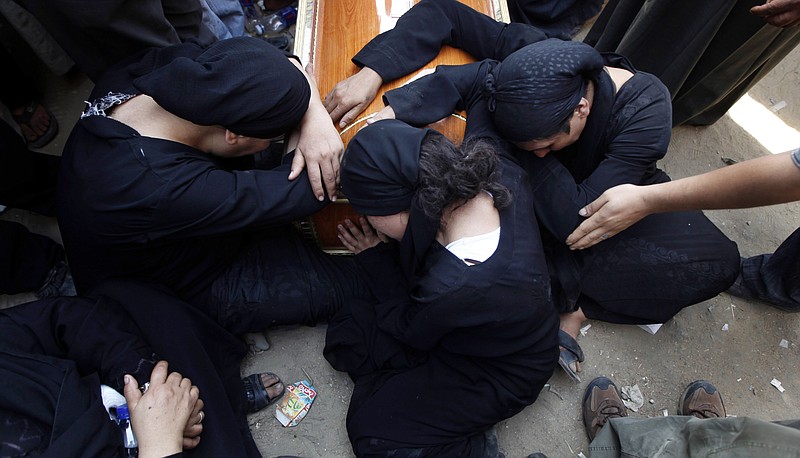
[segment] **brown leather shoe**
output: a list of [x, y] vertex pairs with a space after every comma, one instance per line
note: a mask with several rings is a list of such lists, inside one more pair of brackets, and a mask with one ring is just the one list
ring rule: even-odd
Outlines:
[[583, 419], [586, 432], [591, 442], [594, 438], [601, 427], [607, 422], [609, 418], [626, 417], [627, 413], [626, 408], [623, 403], [617, 388], [613, 381], [606, 377], [601, 376], [596, 378], [590, 382], [585, 391], [583, 402]]
[[679, 404], [678, 415], [691, 415], [701, 419], [712, 418], [726, 418], [726, 412], [721, 395], [713, 384], [704, 380], [698, 380], [689, 384], [684, 391]]

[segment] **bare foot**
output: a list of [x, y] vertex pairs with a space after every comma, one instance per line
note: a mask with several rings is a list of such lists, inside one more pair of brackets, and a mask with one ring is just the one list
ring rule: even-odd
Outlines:
[[12, 114], [15, 119], [25, 119], [27, 122], [20, 122], [19, 125], [22, 132], [25, 137], [29, 142], [33, 142], [46, 133], [50, 125], [51, 120], [49, 115], [43, 106], [39, 104], [34, 104], [32, 113], [27, 113], [30, 117], [26, 119], [26, 111], [29, 107], [25, 106], [13, 109]]
[[278, 377], [278, 376], [272, 373], [261, 373], [261, 381], [266, 390], [268, 395], [271, 400], [281, 395], [284, 391], [285, 387], [281, 380]]
[[250, 375], [242, 379], [244, 386], [244, 393], [246, 401], [246, 409], [248, 413], [254, 413], [259, 411], [270, 405], [279, 399], [284, 392], [285, 386], [281, 381], [277, 375], [267, 372], [268, 373], [254, 374]]

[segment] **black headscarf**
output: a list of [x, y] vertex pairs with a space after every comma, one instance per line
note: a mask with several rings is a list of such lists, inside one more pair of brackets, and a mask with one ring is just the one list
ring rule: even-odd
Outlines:
[[495, 125], [506, 140], [519, 142], [550, 137], [558, 132], [559, 128], [577, 106], [585, 92], [586, 80], [595, 80], [602, 70], [604, 63], [600, 54], [590, 46], [579, 42], [549, 39], [531, 44], [512, 53], [498, 65], [486, 78], [484, 85], [485, 96]]
[[407, 278], [411, 278], [423, 259], [426, 251], [434, 241], [439, 224], [426, 216], [414, 199], [418, 181], [420, 148], [427, 135], [443, 135], [432, 129], [412, 127], [398, 120], [382, 120], [360, 130], [349, 143], [344, 154], [340, 171], [343, 191], [353, 208], [360, 214], [372, 216], [386, 216], [409, 210], [409, 222], [400, 245], [400, 257]]
[[237, 134], [259, 138], [271, 138], [287, 132], [295, 126], [306, 112], [311, 93], [310, 87], [304, 75], [276, 48], [263, 40], [251, 37], [237, 37], [216, 42], [205, 48], [193, 43], [186, 43], [172, 47], [151, 50], [138, 62], [128, 68], [131, 73], [140, 76], [133, 81], [135, 88], [152, 97], [162, 107], [173, 114], [199, 125], [220, 125]]
[[420, 148], [423, 140], [428, 134], [441, 135], [430, 129], [419, 129], [396, 120], [384, 120], [368, 126], [358, 132], [349, 143], [343, 157], [341, 168], [341, 182], [344, 194], [357, 212], [364, 215], [377, 216], [393, 215], [410, 208], [418, 181]]

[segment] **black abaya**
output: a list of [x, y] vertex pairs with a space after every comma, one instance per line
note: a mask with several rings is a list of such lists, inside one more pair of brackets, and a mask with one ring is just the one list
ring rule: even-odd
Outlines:
[[[356, 383], [348, 414], [347, 429], [357, 456], [384, 456], [483, 457], [496, 446], [486, 433], [494, 424], [512, 416], [534, 402], [555, 367], [558, 355], [557, 344], [558, 318], [551, 304], [545, 262], [525, 175], [508, 152], [509, 145], [497, 139], [496, 146], [500, 157], [499, 180], [510, 192], [514, 201], [500, 212], [500, 242], [495, 252], [484, 262], [470, 267], [434, 240], [438, 223], [428, 220], [413, 206], [407, 231], [396, 252], [390, 244], [381, 244], [356, 256], [378, 303], [350, 302], [329, 325], [325, 355], [335, 368], [348, 372]], [[479, 122], [485, 111], [479, 109], [475, 116], [468, 115], [467, 137], [488, 135], [490, 125]], [[367, 129], [379, 129], [381, 124], [398, 121], [381, 121]]]
[[[651, 216], [608, 242], [578, 253], [570, 251], [562, 241], [583, 221], [577, 212], [609, 188], [622, 183], [645, 185], [670, 180], [656, 165], [666, 154], [671, 134], [671, 111], [668, 91], [655, 76], [637, 70], [623, 57], [609, 53], [604, 55], [605, 65], [629, 70], [634, 75], [618, 89], [605, 71], [596, 78], [592, 107], [583, 131], [576, 143], [539, 159], [529, 152], [518, 150], [516, 156], [530, 176], [538, 221], [543, 227], [557, 308], [564, 313], [584, 306], [587, 317], [622, 323], [653, 323], [665, 321], [683, 308], [707, 299], [730, 287], [739, 271], [738, 250], [700, 211]], [[414, 54], [406, 37], [413, 35], [412, 43], [421, 46], [423, 56], [445, 43], [459, 46], [484, 61], [462, 66], [441, 66], [432, 74], [385, 94], [383, 99], [393, 107], [397, 118], [417, 126], [434, 122], [484, 96], [486, 76], [509, 54], [538, 38], [531, 27], [486, 21], [486, 16], [473, 10], [448, 3], [422, 2], [405, 14], [394, 29], [375, 38], [353, 60], [376, 70], [391, 69], [386, 75], [400, 75], [413, 69], [409, 66], [423, 58]], [[425, 23], [425, 29], [414, 26]]]
[[800, 41], [800, 27], [779, 28], [768, 24], [761, 18], [750, 13], [749, 9], [764, 2], [720, 0], [707, 1], [681, 0], [659, 0], [645, 2], [641, 0], [610, 0], [584, 41], [600, 51], [612, 51], [626, 56], [636, 68], [657, 75], [664, 83], [672, 94], [673, 124], [707, 125], [715, 122], [726, 113], [731, 106], [791, 51]]
[[[185, 456], [209, 457], [230, 456], [261, 456], [250, 434], [244, 410], [244, 388], [240, 378], [239, 365], [246, 351], [244, 343], [229, 334], [207, 318], [162, 288], [140, 283], [119, 281], [106, 283], [93, 290], [91, 299], [77, 297], [48, 299], [21, 305], [0, 312], [0, 368], [5, 389], [0, 390], [0, 416], [26, 420], [37, 427], [39, 443], [32, 446], [50, 456], [114, 456], [122, 451], [119, 429], [108, 417], [100, 398], [100, 382], [122, 392], [122, 378], [125, 373], [132, 374], [140, 384], [148, 381], [157, 356], [168, 361], [170, 371], [178, 371], [199, 387], [205, 410], [204, 430], [200, 444]], [[3, 440], [22, 441], [23, 436], [11, 437], [16, 431], [5, 429]]]

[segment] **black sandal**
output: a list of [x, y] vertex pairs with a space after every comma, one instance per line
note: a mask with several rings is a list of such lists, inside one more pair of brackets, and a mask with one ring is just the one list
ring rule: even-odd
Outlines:
[[559, 361], [559, 365], [562, 367], [569, 377], [575, 381], [580, 382], [580, 378], [572, 365], [578, 362], [583, 362], [585, 358], [582, 350], [576, 340], [563, 330], [559, 330], [558, 337], [558, 345], [564, 348], [560, 350]]
[[252, 374], [242, 379], [245, 390], [247, 413], [253, 413], [258, 412], [276, 401], [282, 397], [285, 391], [285, 386], [281, 381], [278, 376], [273, 373], [264, 373], [273, 377], [276, 381], [268, 387], [274, 386], [281, 383], [282, 388], [280, 393], [270, 399], [268, 392], [261, 379], [262, 374]]

